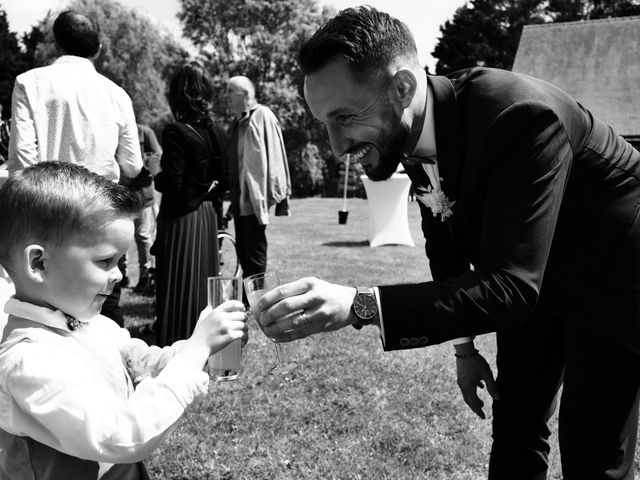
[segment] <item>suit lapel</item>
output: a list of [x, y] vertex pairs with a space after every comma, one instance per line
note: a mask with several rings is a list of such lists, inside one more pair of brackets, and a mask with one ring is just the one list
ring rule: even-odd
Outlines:
[[428, 176], [421, 165], [405, 165], [403, 166], [411, 181], [417, 194], [422, 194], [427, 192], [427, 187], [431, 184]]
[[463, 140], [454, 87], [448, 78], [441, 76], [427, 76], [434, 98], [434, 110], [437, 159], [439, 172], [442, 179], [441, 188], [449, 199], [454, 201], [458, 198], [464, 154], [462, 148]]

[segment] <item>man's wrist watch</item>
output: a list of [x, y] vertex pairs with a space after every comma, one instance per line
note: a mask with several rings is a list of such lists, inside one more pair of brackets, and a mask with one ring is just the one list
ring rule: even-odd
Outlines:
[[365, 325], [369, 325], [375, 322], [378, 316], [378, 306], [376, 297], [373, 289], [366, 287], [356, 287], [356, 294], [352, 305], [352, 309], [354, 316], [353, 327], [359, 330]]

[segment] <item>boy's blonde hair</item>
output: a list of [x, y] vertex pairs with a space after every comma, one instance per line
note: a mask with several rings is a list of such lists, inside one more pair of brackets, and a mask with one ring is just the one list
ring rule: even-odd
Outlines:
[[59, 162], [43, 162], [27, 168], [9, 179], [0, 188], [0, 262], [9, 272], [14, 249], [34, 243], [59, 245], [72, 236], [89, 232], [117, 218], [134, 218], [140, 210], [139, 197], [129, 189], [108, 180], [78, 165]]

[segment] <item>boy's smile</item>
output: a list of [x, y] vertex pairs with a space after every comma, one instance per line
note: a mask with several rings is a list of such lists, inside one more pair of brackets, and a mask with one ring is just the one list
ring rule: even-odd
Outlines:
[[115, 284], [122, 279], [122, 274], [118, 268], [118, 261], [126, 252], [133, 239], [134, 226], [130, 219], [118, 218], [102, 227], [83, 234], [71, 236], [64, 244], [47, 248], [43, 290], [46, 294], [46, 303], [51, 307], [79, 319], [87, 319], [99, 313], [105, 300], [111, 293]]

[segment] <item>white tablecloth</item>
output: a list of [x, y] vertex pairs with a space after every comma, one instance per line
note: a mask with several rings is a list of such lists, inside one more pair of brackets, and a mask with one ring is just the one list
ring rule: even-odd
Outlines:
[[394, 174], [389, 180], [376, 182], [372, 181], [365, 175], [361, 176], [367, 195], [369, 210], [369, 241], [371, 247], [392, 244], [411, 246], [415, 246], [410, 231], [408, 221], [408, 194], [411, 182], [406, 174]]

